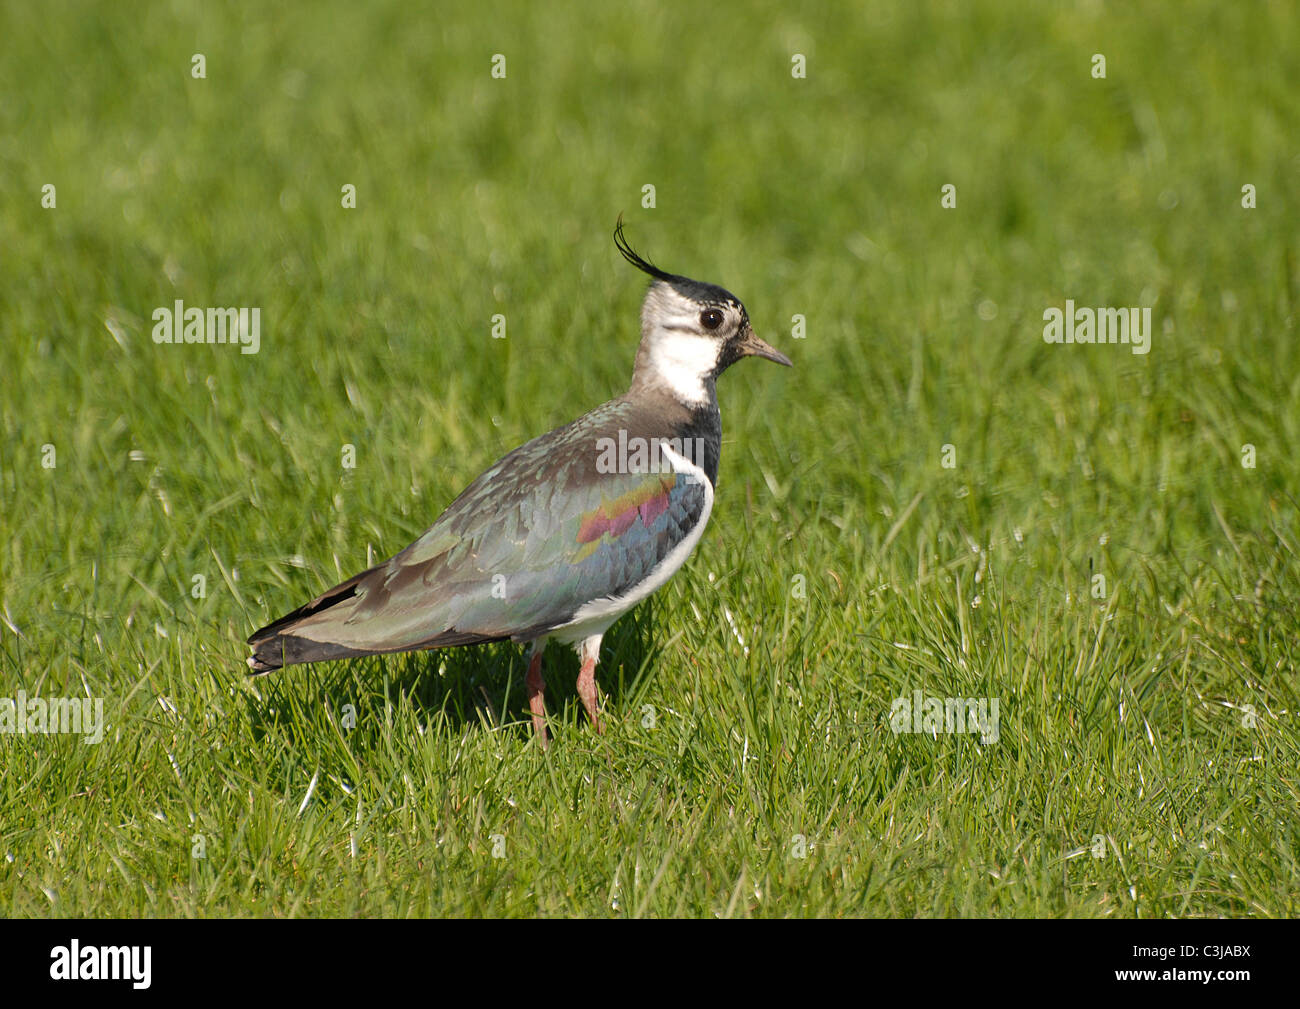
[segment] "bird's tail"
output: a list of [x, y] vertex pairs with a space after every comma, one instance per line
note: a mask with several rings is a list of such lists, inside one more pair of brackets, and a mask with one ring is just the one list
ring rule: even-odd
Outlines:
[[[364, 648], [322, 639], [333, 633], [342, 636], [348, 622], [357, 618], [355, 606], [344, 605], [359, 595], [364, 599], [375, 590], [374, 579], [382, 579], [382, 565], [363, 572], [330, 589], [310, 602], [253, 633], [247, 640], [254, 653], [246, 660], [254, 676], [264, 674], [288, 665], [336, 659], [474, 644], [505, 640], [511, 637], [508, 632], [442, 629], [425, 637], [375, 634]], [[532, 632], [524, 632], [519, 640], [532, 640]], [[361, 584], [368, 578], [373, 578], [370, 585]], [[358, 641], [354, 633], [347, 636], [353, 641]]]
[[374, 654], [370, 651], [353, 649], [340, 644], [319, 641], [294, 634], [294, 630], [307, 620], [350, 599], [356, 594], [358, 583], [371, 571], [365, 571], [327, 591], [312, 601], [254, 632], [246, 641], [254, 651], [247, 661], [253, 675], [259, 675], [293, 664]]

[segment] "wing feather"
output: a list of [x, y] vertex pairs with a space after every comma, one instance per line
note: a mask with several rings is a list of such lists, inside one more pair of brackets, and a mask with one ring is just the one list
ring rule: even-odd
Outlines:
[[287, 661], [437, 647], [441, 644], [532, 637], [570, 621], [581, 606], [595, 599], [623, 596], [646, 578], [701, 520], [707, 507], [706, 489], [694, 475], [674, 472], [606, 473], [597, 466], [601, 439], [628, 422], [629, 405], [618, 399], [559, 430], [528, 443], [490, 467], [463, 492], [419, 539], [389, 560], [324, 593], [318, 599], [252, 636], [256, 659], [278, 665], [277, 652]]

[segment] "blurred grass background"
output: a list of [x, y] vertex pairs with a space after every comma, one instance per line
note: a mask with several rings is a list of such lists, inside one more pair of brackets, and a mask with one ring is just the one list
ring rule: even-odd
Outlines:
[[[726, 915], [1295, 915], [1297, 886], [1298, 356], [1295, 343], [1300, 17], [1292, 3], [940, 3], [841, 5], [806, 14], [775, 3], [483, 4], [435, 13], [398, 5], [178, 3], [141, 6], [0, 4], [7, 51], [0, 63], [0, 693], [107, 697], [105, 742], [0, 734], [0, 913], [15, 915], [443, 914]], [[666, 268], [726, 286], [745, 300], [757, 330], [797, 361], [791, 373], [747, 361], [720, 382], [725, 437], [717, 509], [695, 557], [660, 595], [612, 629], [600, 673], [613, 725], [604, 739], [582, 727], [568, 657], [553, 651], [552, 706], [567, 702], [549, 757], [529, 740], [518, 650], [501, 647], [295, 669], [250, 684], [242, 668], [247, 632], [412, 540], [469, 480], [505, 451], [622, 391], [630, 373], [643, 280], [618, 259], [609, 234], [621, 211], [635, 245]], [[261, 307], [261, 351], [153, 344], [151, 311], [174, 302]], [[890, 700], [912, 692], [1001, 699], [1000, 742], [890, 733]], [[1152, 350], [1044, 344], [1042, 312], [1065, 303], [1153, 308]]]

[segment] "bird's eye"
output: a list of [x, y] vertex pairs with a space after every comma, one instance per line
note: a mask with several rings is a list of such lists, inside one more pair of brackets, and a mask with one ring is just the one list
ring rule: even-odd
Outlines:
[[707, 309], [700, 314], [700, 324], [709, 330], [715, 330], [722, 324], [724, 317], [723, 313], [719, 310], [715, 309]]

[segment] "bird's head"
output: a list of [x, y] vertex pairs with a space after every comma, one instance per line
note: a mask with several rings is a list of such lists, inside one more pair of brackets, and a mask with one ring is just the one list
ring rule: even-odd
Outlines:
[[642, 334], [633, 381], [666, 387], [676, 398], [689, 405], [698, 405], [709, 400], [709, 384], [730, 365], [745, 356], [758, 356], [789, 367], [793, 362], [753, 333], [746, 309], [739, 299], [723, 288], [665, 272], [636, 253], [627, 242], [620, 219], [614, 233], [616, 245], [626, 260], [653, 278], [641, 311]]

